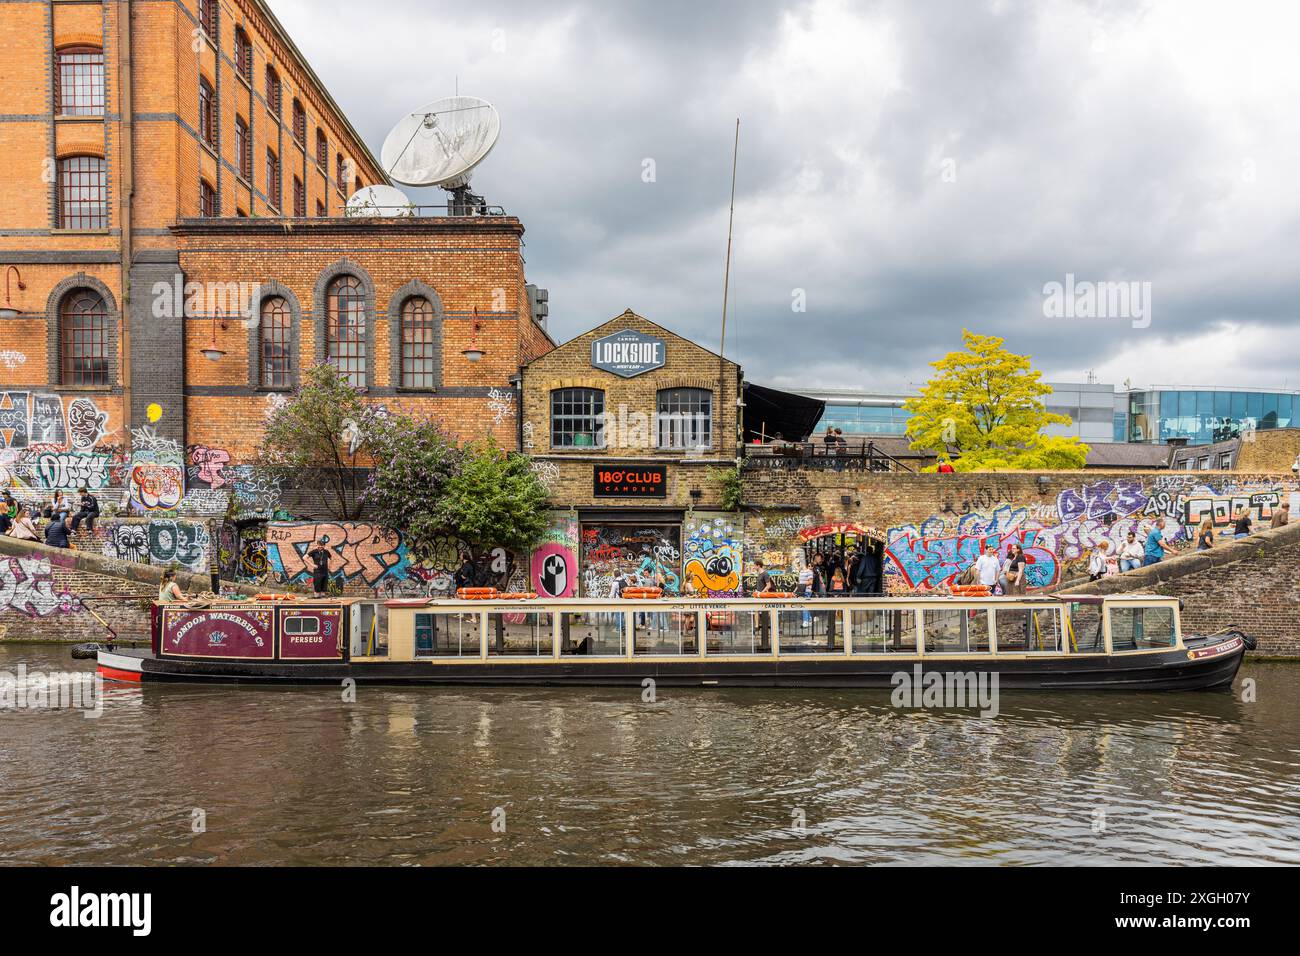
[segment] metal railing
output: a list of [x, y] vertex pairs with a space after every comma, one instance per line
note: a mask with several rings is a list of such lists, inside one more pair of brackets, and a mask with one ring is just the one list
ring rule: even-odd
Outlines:
[[822, 441], [796, 442], [776, 441], [759, 444], [745, 444], [743, 454], [746, 469], [854, 471], [884, 472], [894, 470], [910, 472], [914, 470], [897, 458], [878, 448], [873, 440], [861, 439], [829, 443]]

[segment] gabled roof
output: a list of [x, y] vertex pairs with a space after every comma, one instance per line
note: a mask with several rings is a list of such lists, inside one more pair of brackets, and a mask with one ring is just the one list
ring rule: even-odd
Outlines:
[[533, 360], [529, 365], [537, 364], [553, 357], [559, 352], [583, 340], [598, 338], [621, 329], [640, 326], [647, 326], [680, 344], [706, 353], [733, 367], [739, 368], [738, 363], [726, 358], [715, 351], [699, 344], [649, 319], [634, 312], [629, 308], [619, 315], [560, 344], [553, 350]]

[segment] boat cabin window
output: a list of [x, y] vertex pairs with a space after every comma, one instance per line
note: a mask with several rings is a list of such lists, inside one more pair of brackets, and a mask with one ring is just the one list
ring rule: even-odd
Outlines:
[[810, 602], [808, 610], [785, 610], [778, 612], [779, 649], [782, 655], [844, 653], [844, 634], [841, 610], [815, 610], [816, 602]]
[[1176, 634], [1173, 608], [1169, 606], [1154, 606], [1142, 607], [1110, 606], [1109, 611], [1110, 625], [1113, 650], [1117, 652], [1175, 647], [1176, 643]]
[[285, 635], [314, 635], [320, 633], [320, 619], [314, 616], [306, 616], [294, 615], [285, 618], [283, 623]]
[[711, 656], [771, 654], [771, 630], [769, 613], [765, 611], [734, 611], [710, 610], [705, 612], [706, 632], [706, 653]]
[[851, 654], [858, 655], [893, 653], [916, 654], [916, 611], [911, 609], [873, 609], [850, 611]]
[[586, 656], [619, 657], [624, 656], [626, 650], [624, 612], [572, 612], [561, 615], [561, 656]]
[[454, 613], [419, 613], [415, 615], [415, 652], [417, 657], [480, 657], [479, 613], [458, 612]]
[[1042, 652], [1059, 653], [1062, 649], [1061, 607], [1035, 607], [1037, 608], [996, 609], [995, 614], [998, 653], [1033, 653]]
[[926, 654], [954, 654], [987, 653], [991, 652], [989, 613], [987, 609], [956, 608], [928, 610], [923, 611], [924, 644]]
[[634, 654], [639, 656], [646, 655], [671, 655], [694, 654], [698, 653], [697, 632], [697, 614], [693, 612], [636, 612], [634, 616]]
[[548, 611], [521, 611], [488, 613], [487, 620], [489, 657], [507, 656], [550, 657], [553, 653], [553, 614]]
[[1069, 638], [1068, 652], [1082, 654], [1105, 654], [1105, 647], [1100, 604], [1076, 604], [1071, 605], [1067, 621], [1067, 634]]

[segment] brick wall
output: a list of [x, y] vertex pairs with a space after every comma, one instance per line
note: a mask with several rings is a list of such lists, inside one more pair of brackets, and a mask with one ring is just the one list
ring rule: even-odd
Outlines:
[[1269, 530], [1240, 541], [1223, 541], [1207, 552], [1195, 552], [1099, 582], [1069, 588], [1070, 593], [1112, 594], [1143, 591], [1183, 598], [1182, 622], [1185, 633], [1211, 634], [1236, 625], [1258, 641], [1260, 656], [1300, 657], [1300, 581], [1295, 572], [1300, 565], [1300, 522], [1278, 530]]

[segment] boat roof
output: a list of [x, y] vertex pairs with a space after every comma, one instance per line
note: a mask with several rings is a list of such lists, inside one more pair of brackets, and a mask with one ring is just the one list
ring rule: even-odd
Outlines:
[[658, 607], [669, 609], [747, 606], [752, 608], [773, 607], [787, 609], [791, 606], [815, 608], [843, 605], [886, 606], [943, 605], [958, 603], [976, 605], [1030, 604], [1051, 605], [1070, 603], [1097, 605], [1107, 602], [1174, 602], [1177, 598], [1149, 593], [1108, 595], [1052, 593], [1048, 594], [1013, 596], [978, 596], [935, 594], [912, 596], [888, 596], [803, 599], [794, 597], [776, 599], [669, 597], [649, 599], [623, 598], [537, 598], [524, 599], [490, 598], [483, 599], [415, 598], [394, 599], [382, 602], [388, 608], [424, 609], [431, 608], [468, 609], [488, 607], [496, 611], [504, 607], [561, 606], [578, 610], [610, 607], [616, 605], [643, 610]]

